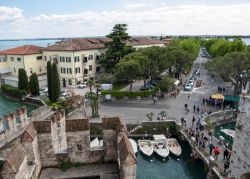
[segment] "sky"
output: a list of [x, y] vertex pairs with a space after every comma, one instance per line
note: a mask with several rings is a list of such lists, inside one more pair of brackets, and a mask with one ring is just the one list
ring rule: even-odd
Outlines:
[[119, 23], [123, 23], [128, 24], [128, 31], [130, 35], [250, 35], [250, 0], [0, 0], [0, 39], [48, 38], [66, 37], [105, 36], [111, 31], [114, 24]]

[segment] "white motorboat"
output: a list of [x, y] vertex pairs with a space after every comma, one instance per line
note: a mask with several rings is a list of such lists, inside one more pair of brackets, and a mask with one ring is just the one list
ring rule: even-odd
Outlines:
[[167, 141], [170, 152], [176, 156], [180, 156], [182, 152], [181, 146], [179, 145], [178, 141], [174, 138], [168, 138]]
[[134, 153], [135, 155], [138, 151], [137, 148], [137, 144], [134, 140], [129, 138], [129, 140], [132, 146]]
[[229, 137], [233, 139], [235, 135], [235, 130], [229, 129], [221, 129], [221, 133], [222, 132], [228, 136]]
[[151, 156], [152, 155], [154, 150], [153, 151], [153, 146], [150, 140], [138, 140], [138, 142], [139, 148], [142, 153], [147, 156]]
[[103, 140], [98, 141], [100, 140], [97, 138], [94, 139], [94, 140], [90, 142], [90, 148], [93, 149], [99, 149], [103, 147]]
[[154, 140], [155, 139], [152, 143], [153, 143], [154, 152], [160, 156], [161, 157], [166, 158], [169, 154], [169, 149], [166, 141], [166, 137], [163, 135], [153, 135]]

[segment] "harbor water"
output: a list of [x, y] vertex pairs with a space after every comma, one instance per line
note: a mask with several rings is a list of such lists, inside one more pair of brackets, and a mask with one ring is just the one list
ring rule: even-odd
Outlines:
[[205, 179], [207, 175], [207, 169], [203, 161], [199, 160], [194, 160], [191, 156], [191, 148], [187, 142], [179, 141], [179, 145], [180, 144], [182, 148], [182, 152], [181, 156], [177, 158], [177, 157], [171, 154], [164, 160], [153, 154], [152, 158], [148, 158], [143, 155], [140, 151], [138, 151], [137, 158], [137, 179]]
[[27, 108], [28, 114], [37, 107], [28, 104], [12, 100], [4, 97], [0, 95], [0, 118], [4, 116], [2, 115], [8, 114], [12, 112], [15, 112], [15, 110], [22, 107], [22, 106], [26, 106]]

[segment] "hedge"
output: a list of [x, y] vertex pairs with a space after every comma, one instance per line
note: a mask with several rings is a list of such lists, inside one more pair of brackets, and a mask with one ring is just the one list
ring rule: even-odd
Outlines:
[[157, 87], [150, 90], [140, 91], [123, 91], [109, 90], [105, 90], [101, 91], [101, 95], [104, 96], [107, 94], [110, 94], [111, 96], [116, 98], [119, 99], [126, 97], [130, 98], [134, 98], [138, 97], [145, 98], [155, 94], [158, 89]]
[[8, 95], [12, 96], [17, 97], [25, 96], [27, 94], [25, 90], [19, 90], [18, 88], [10, 86], [11, 85], [2, 84], [1, 87], [2, 91]]

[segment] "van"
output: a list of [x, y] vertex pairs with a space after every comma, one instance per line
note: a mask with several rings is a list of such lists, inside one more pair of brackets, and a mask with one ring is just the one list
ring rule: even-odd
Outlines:
[[112, 90], [113, 87], [112, 84], [101, 84], [101, 90]]

